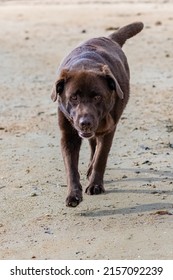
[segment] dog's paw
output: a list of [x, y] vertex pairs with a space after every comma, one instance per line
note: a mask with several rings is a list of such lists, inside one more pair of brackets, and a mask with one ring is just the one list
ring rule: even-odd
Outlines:
[[83, 200], [82, 195], [83, 194], [69, 194], [71, 195], [67, 196], [66, 201], [66, 206], [69, 207], [74, 207], [78, 206], [81, 201]]
[[97, 195], [105, 192], [105, 190], [102, 184], [91, 184], [86, 188], [85, 193], [87, 193], [89, 195]]

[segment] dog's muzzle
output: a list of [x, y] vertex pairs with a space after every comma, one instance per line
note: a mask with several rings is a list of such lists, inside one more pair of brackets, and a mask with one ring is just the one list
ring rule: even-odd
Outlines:
[[93, 120], [92, 116], [88, 115], [85, 115], [85, 116], [80, 117], [78, 122], [79, 130], [78, 132], [80, 137], [85, 138], [89, 138], [87, 139], [94, 137], [95, 134], [94, 130], [95, 131], [94, 127]]

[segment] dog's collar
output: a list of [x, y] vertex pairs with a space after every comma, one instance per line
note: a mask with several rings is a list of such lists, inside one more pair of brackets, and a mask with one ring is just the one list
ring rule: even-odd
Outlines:
[[64, 107], [62, 103], [61, 102], [58, 106], [60, 110], [71, 123], [73, 123], [73, 120], [70, 115], [67, 111], [65, 107]]

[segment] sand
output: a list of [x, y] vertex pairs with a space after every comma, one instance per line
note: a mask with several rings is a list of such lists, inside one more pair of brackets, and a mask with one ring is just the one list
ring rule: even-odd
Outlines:
[[[173, 35], [173, 1], [74, 1], [48, 1], [0, 1], [0, 60], [1, 64], [0, 87], [0, 218], [0, 259], [106, 259], [173, 259], [173, 156], [173, 117], [172, 113], [173, 95]], [[123, 48], [128, 58], [131, 71], [131, 91], [130, 100], [119, 123], [110, 154], [105, 175], [106, 194], [95, 196], [84, 195], [84, 201], [75, 209], [65, 207], [65, 200], [67, 191], [64, 167], [60, 149], [60, 132], [57, 125], [57, 105], [50, 100], [51, 89], [56, 76], [57, 67], [64, 56], [79, 43], [91, 37], [106, 36], [114, 29], [135, 21], [143, 21], [145, 25], [143, 32], [128, 41]], [[89, 157], [89, 147], [86, 139], [81, 149], [79, 166], [83, 188], [87, 187], [86, 173]]]

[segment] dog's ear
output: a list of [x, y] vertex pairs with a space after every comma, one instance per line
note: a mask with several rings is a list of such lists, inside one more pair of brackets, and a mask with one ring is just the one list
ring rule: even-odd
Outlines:
[[58, 95], [61, 95], [64, 90], [65, 83], [67, 79], [67, 76], [68, 70], [63, 70], [61, 74], [59, 79], [58, 79], [53, 87], [51, 94], [51, 98], [53, 101], [54, 103], [57, 99]]
[[64, 85], [65, 83], [64, 79], [60, 79], [60, 81], [59, 79], [53, 87], [51, 94], [51, 98], [53, 101], [54, 103], [57, 99], [57, 96], [61, 94], [62, 93], [64, 89]]
[[108, 85], [111, 90], [115, 90], [120, 99], [124, 99], [124, 94], [118, 82], [114, 76], [113, 75], [111, 71], [107, 65], [103, 65], [105, 66], [102, 66], [102, 71], [104, 74], [106, 78]]

